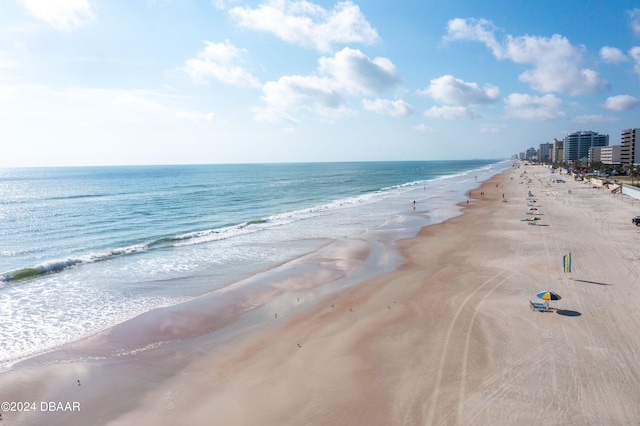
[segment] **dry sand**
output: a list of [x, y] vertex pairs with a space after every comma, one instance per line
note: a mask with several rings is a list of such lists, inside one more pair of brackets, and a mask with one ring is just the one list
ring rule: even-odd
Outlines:
[[[640, 229], [631, 223], [631, 217], [640, 212], [640, 202], [589, 187], [581, 182], [551, 183], [553, 176], [543, 167], [525, 166], [507, 171], [484, 183], [460, 217], [423, 229], [418, 237], [400, 242], [406, 262], [399, 269], [335, 295], [297, 313], [264, 324], [224, 342], [214, 342], [202, 336], [187, 339], [171, 351], [149, 350], [139, 357], [129, 354], [119, 359], [99, 359], [20, 367], [0, 377], [4, 400], [81, 401], [80, 413], [3, 413], [4, 424], [221, 425], [487, 425], [491, 424], [608, 425], [640, 424]], [[555, 290], [563, 296], [561, 301], [551, 302], [552, 312], [540, 313], [529, 310], [529, 302], [542, 290]], [[527, 191], [535, 194], [540, 219], [535, 226], [519, 220], [527, 216]], [[572, 251], [575, 268], [570, 275], [562, 272], [562, 255]], [[84, 377], [81, 387], [74, 382], [77, 376]], [[183, 351], [198, 356], [181, 357]]]

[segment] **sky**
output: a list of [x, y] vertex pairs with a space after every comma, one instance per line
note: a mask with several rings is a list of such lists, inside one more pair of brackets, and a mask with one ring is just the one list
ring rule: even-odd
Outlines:
[[417, 1], [177, 0], [0, 0], [0, 167], [351, 161], [502, 159], [575, 131], [590, 130], [609, 135], [611, 145], [619, 144], [622, 129], [640, 127], [640, 6], [637, 1], [523, 1], [421, 0]]

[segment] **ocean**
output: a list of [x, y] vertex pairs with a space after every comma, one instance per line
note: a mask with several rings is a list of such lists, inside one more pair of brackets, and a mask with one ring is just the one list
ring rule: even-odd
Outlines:
[[465, 193], [479, 186], [482, 181], [511, 166], [511, 161], [487, 160], [448, 161], [149, 166], [0, 169], [0, 372], [13, 364], [99, 332], [148, 311], [182, 303], [212, 292], [223, 294], [225, 288], [266, 271], [276, 270], [287, 262], [316, 251], [335, 241], [390, 241], [383, 252], [372, 250], [368, 256], [375, 257], [352, 281], [396, 268], [401, 260], [389, 252], [397, 239], [415, 236], [420, 228], [461, 214], [457, 203], [466, 200]]

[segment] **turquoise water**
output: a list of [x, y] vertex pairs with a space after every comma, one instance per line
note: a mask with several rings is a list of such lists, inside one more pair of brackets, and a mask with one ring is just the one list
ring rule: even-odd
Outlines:
[[362, 235], [385, 228], [393, 239], [414, 235], [420, 227], [459, 214], [455, 204], [465, 199], [464, 193], [511, 163], [477, 159], [467, 161], [165, 166], [12, 169], [0, 170], [0, 338], [0, 368], [15, 361], [96, 332], [149, 310], [185, 301], [317, 249], [331, 239]]

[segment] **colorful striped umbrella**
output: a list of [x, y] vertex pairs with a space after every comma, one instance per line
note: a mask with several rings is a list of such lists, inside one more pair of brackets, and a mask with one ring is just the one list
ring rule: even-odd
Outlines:
[[539, 294], [538, 292], [537, 297], [543, 300], [558, 300], [562, 299], [560, 295], [552, 291], [545, 291], [540, 293]]

